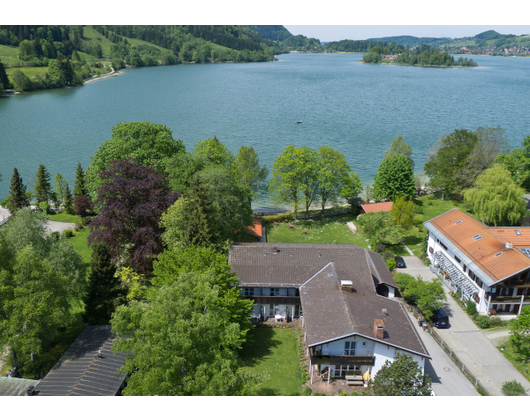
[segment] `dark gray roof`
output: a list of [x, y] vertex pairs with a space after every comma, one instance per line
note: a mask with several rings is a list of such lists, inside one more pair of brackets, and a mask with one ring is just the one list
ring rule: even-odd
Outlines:
[[23, 396], [27, 395], [27, 389], [31, 386], [35, 386], [41, 381], [35, 380], [19, 378], [4, 377], [0, 377], [0, 396]]
[[382, 257], [378, 254], [372, 251], [368, 251], [369, 259], [370, 266], [374, 280], [375, 287], [379, 284], [386, 284], [396, 289], [398, 288], [393, 277], [390, 273], [385, 262]]
[[[381, 319], [384, 324], [384, 337], [381, 341], [400, 348], [429, 357], [428, 352], [417, 333], [415, 328], [401, 303], [378, 295], [371, 288], [367, 288], [363, 282], [358, 281], [352, 276], [348, 279], [343, 279], [337, 274], [344, 270], [335, 263], [330, 263], [316, 275], [307, 281], [300, 289], [301, 302], [304, 309], [304, 321], [308, 346], [312, 346], [322, 343], [336, 340], [346, 336], [361, 335], [377, 341], [373, 331], [374, 319]], [[353, 286], [353, 291], [340, 291], [339, 280], [352, 280]], [[387, 309], [388, 315], [383, 315], [382, 309]]]
[[[97, 396], [112, 396], [117, 394], [126, 377], [125, 373], [117, 373], [118, 369], [123, 366], [127, 354], [119, 354], [113, 355], [111, 349], [114, 337], [111, 332], [111, 325], [99, 326], [89, 325], [85, 329], [36, 388], [36, 395], [43, 396], [61, 396], [74, 395]], [[102, 358], [96, 357], [101, 349]]]
[[[282, 287], [298, 287], [330, 262], [335, 262], [341, 267], [351, 273], [355, 273], [357, 280], [363, 283], [365, 287], [375, 289], [372, 273], [368, 261], [368, 252], [359, 246], [350, 244], [299, 244], [277, 243], [235, 243], [231, 246], [228, 261], [240, 280], [242, 285], [254, 285]], [[273, 247], [276, 247], [276, 253], [274, 253]]]

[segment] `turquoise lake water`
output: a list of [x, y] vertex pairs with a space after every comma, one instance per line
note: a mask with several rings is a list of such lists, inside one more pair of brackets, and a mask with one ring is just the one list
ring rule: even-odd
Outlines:
[[52, 177], [58, 172], [68, 179], [72, 189], [76, 164], [79, 159], [85, 168], [100, 144], [110, 137], [111, 129], [118, 122], [143, 120], [166, 125], [173, 131], [174, 138], [183, 140], [188, 150], [198, 141], [215, 135], [235, 153], [241, 145], [252, 145], [268, 168], [288, 144], [315, 148], [328, 145], [340, 150], [365, 183], [372, 182], [380, 162], [392, 139], [400, 135], [412, 146], [417, 171], [421, 171], [431, 145], [443, 134], [458, 128], [503, 127], [512, 146], [519, 147], [524, 136], [530, 134], [529, 100], [530, 96], [530, 59], [481, 56], [472, 58], [481, 66], [476, 68], [425, 68], [360, 64], [361, 54], [292, 54], [278, 56], [278, 62], [186, 65], [125, 70], [123, 75], [93, 82], [78, 88], [52, 90], [0, 98], [0, 171], [5, 179], [0, 184], [0, 199], [7, 195], [13, 167], [17, 167], [26, 183], [35, 173], [40, 162], [46, 165]]

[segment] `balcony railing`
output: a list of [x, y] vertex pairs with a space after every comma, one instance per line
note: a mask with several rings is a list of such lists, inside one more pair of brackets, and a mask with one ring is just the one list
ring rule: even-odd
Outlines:
[[300, 304], [300, 296], [257, 296], [245, 296], [246, 298], [254, 300], [254, 304], [271, 304], [269, 303], [278, 304], [285, 304], [289, 305], [294, 304]]
[[[491, 303], [507, 303], [511, 304], [516, 303], [520, 303], [521, 301], [521, 295], [515, 296], [503, 296], [496, 294], [491, 293], [487, 293], [488, 296], [491, 296]], [[523, 302], [530, 302], [530, 296], [526, 295], [522, 295], [524, 296]]]
[[355, 356], [337, 355], [321, 356], [315, 355], [311, 357], [311, 363], [313, 364], [340, 365], [357, 365], [374, 366], [375, 362], [375, 356]]

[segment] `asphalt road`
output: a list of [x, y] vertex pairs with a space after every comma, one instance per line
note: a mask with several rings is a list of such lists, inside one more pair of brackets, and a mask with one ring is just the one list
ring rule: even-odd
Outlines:
[[[449, 289], [443, 284], [447, 299], [443, 309], [449, 315], [450, 329], [436, 329], [436, 331], [461, 361], [480, 382], [485, 389], [492, 395], [502, 395], [501, 388], [504, 382], [515, 380], [523, 385], [526, 389], [530, 389], [530, 382], [509, 362], [484, 333], [481, 329], [477, 327], [464, 311], [448, 293]], [[421, 275], [424, 280], [429, 280], [437, 276], [416, 257], [404, 257], [407, 268], [398, 270], [414, 276]], [[438, 368], [434, 366], [436, 374], [440, 374]]]

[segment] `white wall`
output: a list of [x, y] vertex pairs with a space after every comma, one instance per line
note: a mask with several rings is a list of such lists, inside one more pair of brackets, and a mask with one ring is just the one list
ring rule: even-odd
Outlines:
[[[369, 368], [365, 366], [363, 369], [363, 374], [366, 370], [370, 370], [372, 378], [388, 359], [392, 363], [396, 354], [396, 348], [392, 346], [372, 341], [362, 337], [355, 336], [324, 344], [321, 346], [322, 354], [323, 355], [344, 355], [344, 341], [356, 341], [356, 349], [355, 356], [375, 356], [375, 362], [373, 367]], [[407, 352], [398, 349], [399, 352], [407, 354], [413, 357], [413, 360], [417, 362], [422, 370], [424, 372], [425, 359], [420, 356]]]

